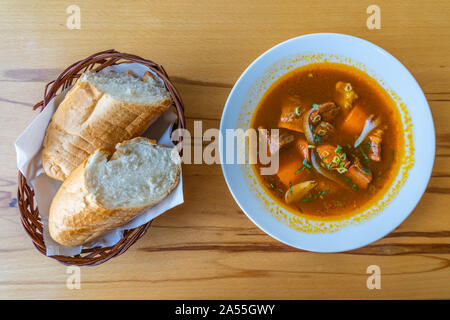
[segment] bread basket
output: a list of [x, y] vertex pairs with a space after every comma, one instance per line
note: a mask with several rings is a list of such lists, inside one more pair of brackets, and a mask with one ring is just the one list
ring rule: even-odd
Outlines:
[[[173, 129], [181, 128], [185, 129], [184, 107], [180, 96], [176, 89], [169, 78], [163, 67], [149, 60], [144, 59], [138, 56], [125, 53], [121, 53], [112, 49], [96, 53], [71, 65], [60, 74], [57, 78], [46, 85], [43, 100], [36, 104], [33, 109], [41, 108], [42, 111], [50, 100], [62, 91], [68, 88], [79, 78], [81, 74], [87, 70], [99, 71], [112, 65], [130, 63], [139, 63], [145, 65], [160, 77], [164, 82], [166, 87], [171, 94], [178, 117], [178, 121], [174, 124]], [[123, 253], [145, 234], [152, 221], [149, 222], [137, 228], [125, 231], [122, 239], [116, 245], [109, 247], [98, 247], [87, 249], [83, 249], [79, 255], [73, 256], [66, 256], [56, 255], [50, 257], [65, 265], [88, 266], [94, 266], [105, 262], [110, 259]], [[26, 179], [20, 171], [18, 173], [18, 205], [21, 215], [21, 222], [34, 245], [42, 254], [46, 255], [46, 248], [43, 238], [43, 228], [39, 211], [35, 202], [33, 189], [28, 185]], [[182, 136], [178, 142], [181, 142]]]

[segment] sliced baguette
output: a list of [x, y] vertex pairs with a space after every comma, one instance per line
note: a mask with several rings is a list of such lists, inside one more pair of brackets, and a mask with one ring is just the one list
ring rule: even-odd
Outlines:
[[98, 73], [91, 71], [86, 71], [68, 92], [56, 111], [47, 129], [43, 145], [42, 158], [42, 163], [44, 170], [48, 176], [63, 181], [68, 175], [75, 168], [97, 149], [102, 148], [113, 148], [116, 143], [141, 135], [149, 126], [152, 122], [168, 109], [172, 102], [170, 95], [166, 88], [148, 72], [143, 78], [136, 77], [132, 72], [124, 73], [112, 72]]
[[180, 159], [175, 149], [157, 145], [149, 139], [139, 137], [117, 144], [114, 152], [100, 149], [96, 151], [72, 172], [60, 187], [51, 204], [49, 218], [49, 229], [51, 237], [58, 243], [68, 246], [77, 246], [90, 241], [126, 223], [147, 209], [162, 201], [178, 184], [181, 170]]

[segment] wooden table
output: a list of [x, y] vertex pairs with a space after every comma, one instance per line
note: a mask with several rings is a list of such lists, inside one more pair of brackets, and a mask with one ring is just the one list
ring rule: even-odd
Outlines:
[[[1, 49], [0, 54], [0, 146], [0, 298], [96, 298], [145, 299], [168, 298], [274, 298], [278, 299], [309, 298], [450, 298], [450, 162], [450, 30], [450, 1], [288, 1], [281, 3], [273, 1], [215, 1], [211, 0], [183, 1], [136, 1], [127, 5], [124, 1], [23, 1], [11, 0], [0, 2]], [[123, 255], [100, 266], [81, 269], [81, 290], [68, 290], [66, 267], [38, 253], [21, 226], [16, 202], [17, 176], [14, 141], [37, 114], [31, 106], [42, 98], [44, 85], [71, 63], [94, 52], [110, 48], [143, 56], [161, 63], [173, 79], [185, 102], [188, 126], [198, 119], [203, 120], [203, 128], [218, 127], [224, 103], [236, 79], [251, 61], [273, 45], [292, 37], [314, 32], [339, 32], [362, 37], [384, 48], [398, 58], [415, 76], [427, 96], [436, 126], [437, 146], [433, 175], [426, 192], [416, 209], [402, 225], [385, 238], [361, 249], [339, 254], [316, 254], [293, 249], [276, 241], [261, 231], [244, 215], [228, 191], [219, 166], [184, 165], [185, 203], [155, 220], [148, 233]], [[381, 290], [368, 290], [366, 267], [376, 264], [382, 268]], [[66, 7], [75, 3], [81, 10], [81, 29], [69, 30], [66, 25]], [[366, 9], [371, 3], [381, 7], [381, 30], [368, 30]]]

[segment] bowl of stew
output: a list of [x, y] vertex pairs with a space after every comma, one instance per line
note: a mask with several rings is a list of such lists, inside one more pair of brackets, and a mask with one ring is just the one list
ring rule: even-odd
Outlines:
[[397, 59], [381, 48], [365, 40], [343, 34], [311, 34], [288, 40], [270, 49], [255, 60], [242, 74], [231, 91], [224, 109], [220, 126], [221, 135], [220, 148], [224, 177], [234, 198], [243, 211], [257, 226], [277, 240], [300, 249], [319, 252], [338, 252], [362, 247], [381, 238], [400, 225], [413, 210], [424, 192], [432, 171], [435, 149], [435, 134], [430, 110], [422, 90], [412, 75]]

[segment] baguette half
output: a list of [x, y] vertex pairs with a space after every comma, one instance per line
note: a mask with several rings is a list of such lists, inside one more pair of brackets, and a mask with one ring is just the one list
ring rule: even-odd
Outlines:
[[162, 201], [178, 184], [181, 170], [181, 160], [175, 149], [155, 144], [149, 139], [139, 137], [117, 144], [114, 152], [100, 149], [95, 152], [73, 171], [63, 183], [52, 201], [49, 216], [49, 229], [51, 237], [58, 243], [68, 246], [77, 246], [90, 241], [126, 223], [147, 209]]
[[70, 173], [74, 169], [96, 150], [100, 148], [113, 148], [116, 143], [141, 135], [150, 125], [157, 118], [170, 107], [172, 100], [168, 91], [150, 72], [146, 73], [143, 78], [139, 78], [130, 71], [126, 73], [120, 73], [112, 71], [101, 73], [86, 71], [68, 92], [56, 111], [47, 129], [43, 144], [42, 163], [44, 170], [48, 176], [63, 181]]

